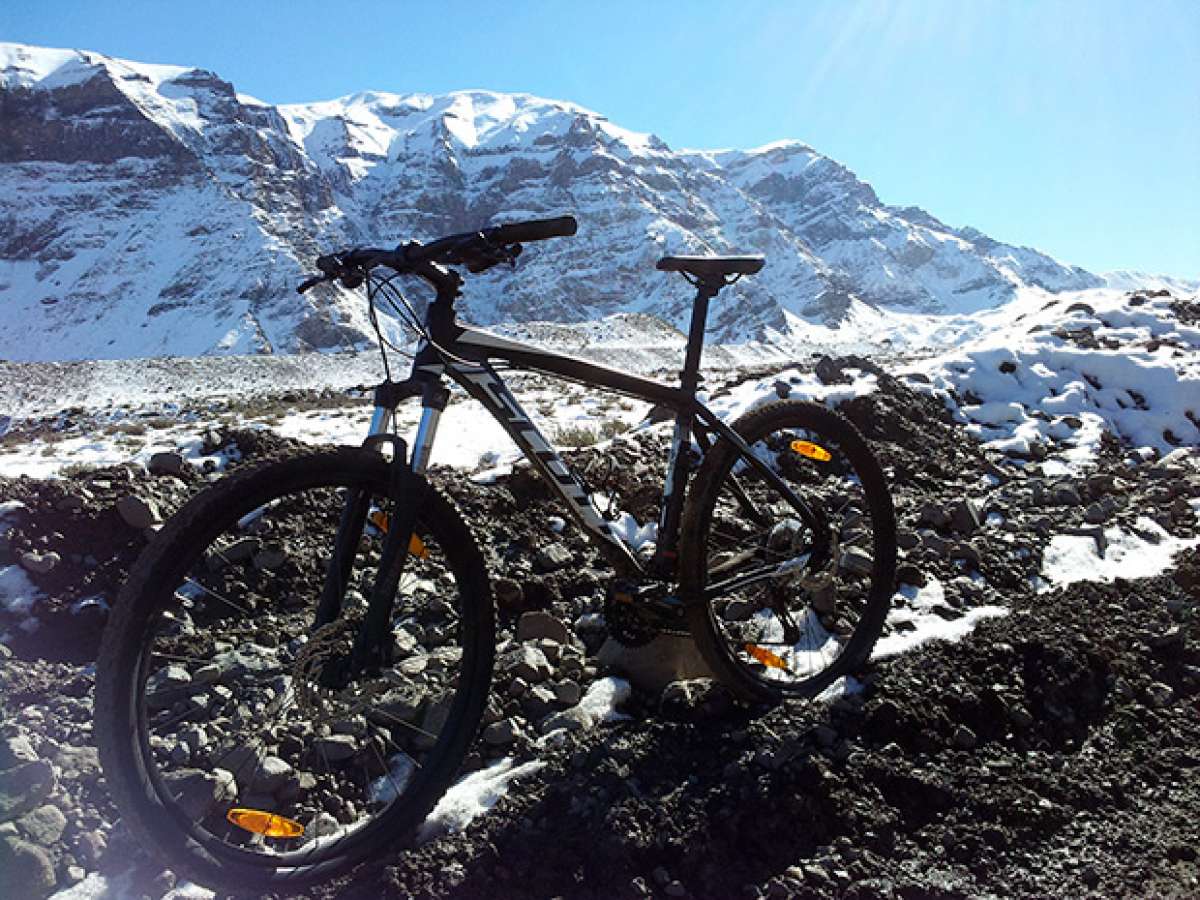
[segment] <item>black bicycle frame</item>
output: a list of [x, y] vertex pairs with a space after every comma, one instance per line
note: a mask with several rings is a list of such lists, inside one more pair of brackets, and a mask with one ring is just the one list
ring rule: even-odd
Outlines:
[[[714, 437], [731, 442], [743, 459], [788, 501], [805, 524], [821, 534], [821, 520], [773, 469], [756, 456], [739, 434], [696, 398], [708, 302], [724, 283], [700, 282], [692, 318], [680, 387], [675, 387], [455, 323], [452, 304], [458, 293], [457, 278], [438, 269], [424, 275], [439, 288], [426, 313], [427, 338], [419, 344], [409, 379], [378, 385], [368, 444], [390, 432], [398, 403], [420, 395], [423, 411], [408, 461], [399, 456], [393, 462], [417, 474], [424, 473], [448, 395], [443, 379], [449, 377], [483, 405], [559, 494], [574, 520], [588, 533], [619, 577], [670, 579], [675, 573], [679, 527], [691, 469], [688, 450], [694, 436], [706, 450]], [[588, 494], [586, 488], [528, 416], [491, 363], [495, 361], [658, 404], [675, 411], [675, 429], [668, 461], [654, 558], [644, 564], [618, 536]], [[317, 625], [330, 621], [337, 615], [349, 572], [347, 559], [362, 532], [366, 509], [362, 498], [348, 497], [332, 561], [327, 574]], [[375, 590], [367, 612], [369, 621], [386, 621], [391, 600]], [[389, 545], [406, 548], [411, 534], [392, 527], [387, 536]], [[735, 484], [735, 494], [752, 517], [758, 517], [749, 498]], [[364, 623], [358, 644], [368, 650], [371, 637]], [[399, 576], [395, 566], [385, 575], [393, 586]], [[405, 553], [394, 556], [396, 567], [404, 567]], [[398, 495], [392, 501], [402, 504], [407, 498]]]
[[[587, 361], [549, 351], [453, 322], [452, 305], [456, 289], [439, 290], [439, 297], [430, 306], [426, 318], [430, 338], [419, 346], [409, 380], [397, 385], [399, 395], [411, 395], [421, 390], [425, 408], [411, 454], [414, 471], [424, 471], [444, 401], [429, 403], [430, 385], [448, 376], [482, 404], [559, 493], [574, 519], [591, 535], [619, 576], [672, 576], [682, 512], [691, 470], [688, 450], [695, 435], [706, 449], [713, 437], [732, 442], [746, 461], [785, 497], [805, 523], [815, 528], [819, 521], [805, 502], [766, 464], [756, 457], [739, 435], [696, 398], [708, 302], [724, 283], [701, 282], [693, 311], [680, 387], [674, 387]], [[634, 555], [595, 506], [585, 488], [520, 405], [492, 364], [496, 361], [665, 406], [675, 412], [675, 427], [664, 485], [655, 556], [648, 566]], [[383, 428], [394, 412], [383, 395], [372, 426]]]

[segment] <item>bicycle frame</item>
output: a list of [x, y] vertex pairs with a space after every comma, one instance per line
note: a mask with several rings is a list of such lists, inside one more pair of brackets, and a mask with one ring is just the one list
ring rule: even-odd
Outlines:
[[[375, 408], [366, 445], [393, 442], [392, 498], [400, 514], [387, 533], [380, 567], [356, 641], [350, 668], [373, 665], [386, 650], [382, 638], [406, 559], [424, 483], [418, 476], [425, 471], [449, 393], [444, 381], [447, 376], [482, 404], [561, 497], [573, 519], [583, 528], [621, 579], [674, 579], [680, 522], [691, 469], [688, 452], [693, 436], [706, 452], [714, 438], [729, 441], [747, 463], [772, 484], [810, 528], [821, 534], [821, 520], [771, 467], [757, 457], [737, 433], [696, 398], [708, 303], [726, 283], [723, 279], [699, 280], [679, 388], [457, 324], [453, 307], [461, 282], [456, 274], [428, 263], [413, 272], [437, 287], [437, 295], [425, 310], [425, 337], [419, 344], [409, 377], [402, 382], [384, 381], [375, 390]], [[668, 462], [655, 553], [645, 564], [616, 534], [577, 477], [521, 407], [492, 364], [493, 360], [666, 406], [677, 414]], [[329, 623], [339, 614], [354, 551], [365, 527], [367, 498], [351, 494], [345, 504], [314, 625]], [[390, 434], [399, 402], [420, 396], [423, 411], [409, 459], [405, 443]], [[735, 496], [752, 519], [762, 518], [735, 480]]]
[[[392, 425], [397, 401], [420, 393], [424, 410], [412, 446], [411, 467], [418, 475], [426, 469], [447, 395], [442, 379], [448, 376], [495, 418], [522, 452], [555, 489], [574, 518], [621, 577], [673, 576], [681, 516], [692, 467], [686, 452], [694, 436], [706, 451], [714, 437], [730, 441], [753, 467], [776, 486], [807, 524], [819, 521], [804, 501], [768, 466], [757, 458], [737, 433], [695, 397], [703, 323], [700, 315], [700, 328], [693, 327], [680, 388], [535, 347], [474, 328], [457, 326], [446, 342], [421, 342], [408, 380], [379, 386], [370, 434], [383, 435]], [[648, 564], [639, 559], [615, 533], [582, 484], [518, 402], [491, 363], [498, 359], [519, 369], [541, 373], [665, 406], [677, 414], [668, 461], [654, 558]]]

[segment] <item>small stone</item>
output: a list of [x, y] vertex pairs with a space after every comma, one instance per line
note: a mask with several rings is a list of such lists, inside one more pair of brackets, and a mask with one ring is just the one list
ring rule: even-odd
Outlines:
[[231, 772], [219, 768], [211, 770], [181, 769], [164, 774], [163, 779], [167, 790], [178, 797], [178, 806], [190, 820], [198, 821], [213, 810], [233, 801], [238, 795], [237, 785]]
[[923, 572], [915, 565], [911, 563], [904, 563], [896, 568], [896, 583], [912, 585], [918, 587], [923, 587], [928, 583], [927, 578]]
[[85, 501], [82, 497], [72, 494], [68, 494], [55, 503], [55, 509], [62, 512], [74, 512], [83, 509], [85, 505]]
[[968, 542], [962, 542], [954, 545], [950, 553], [951, 560], [962, 560], [968, 564], [972, 569], [979, 569], [982, 561], [980, 552], [974, 545]]
[[288, 783], [294, 771], [292, 766], [284, 760], [274, 756], [266, 756], [259, 763], [257, 768], [249, 780], [249, 790], [258, 793], [274, 794]]
[[500, 578], [493, 581], [493, 591], [497, 603], [501, 608], [512, 609], [521, 606], [524, 600], [522, 586], [512, 579]]
[[1077, 490], [1073, 487], [1069, 485], [1060, 485], [1054, 489], [1052, 496], [1054, 504], [1062, 506], [1077, 506], [1081, 504], [1082, 500]]
[[98, 830], [82, 831], [75, 840], [74, 852], [76, 857], [85, 867], [94, 868], [98, 865], [107, 848], [107, 839], [104, 833]]
[[676, 681], [667, 685], [660, 694], [659, 704], [662, 712], [667, 717], [683, 721], [696, 722], [720, 717], [729, 712], [733, 704], [733, 699], [726, 687], [716, 680], [702, 678]]
[[67, 824], [66, 818], [62, 811], [52, 804], [44, 804], [21, 816], [17, 821], [18, 826], [25, 836], [34, 843], [48, 847], [58, 842], [61, 838]]
[[951, 527], [958, 532], [966, 534], [972, 533], [980, 527], [983, 519], [982, 510], [977, 501], [969, 498], [962, 498], [952, 505], [949, 515]]
[[52, 765], [45, 760], [39, 759], [31, 762], [27, 762], [0, 772], [0, 822], [8, 821], [42, 804], [56, 788], [57, 781]]
[[27, 898], [37, 900], [48, 896], [55, 886], [57, 881], [52, 860], [45, 850], [29, 842], [10, 836], [0, 837], [0, 896], [12, 898]]
[[967, 750], [974, 748], [977, 743], [977, 736], [970, 728], [964, 725], [960, 724], [955, 729], [952, 740], [953, 745], [957, 748]]
[[949, 523], [950, 518], [945, 509], [937, 503], [931, 502], [927, 502], [922, 505], [918, 515], [918, 523], [929, 525], [935, 528], [943, 527]]
[[818, 745], [827, 748], [832, 746], [838, 738], [837, 732], [831, 727], [822, 724], [817, 726], [813, 729], [813, 733]]
[[17, 735], [0, 739], [0, 770], [8, 769], [23, 763], [36, 761], [39, 757], [27, 735]]
[[539, 720], [552, 711], [555, 703], [555, 694], [550, 688], [544, 685], [534, 685], [521, 699], [521, 707], [526, 717], [531, 720]]
[[523, 613], [518, 622], [516, 633], [516, 640], [520, 642], [543, 639], [547, 639], [560, 644], [570, 643], [571, 635], [567, 627], [560, 619], [548, 612], [539, 610]]
[[546, 572], [556, 571], [568, 565], [572, 560], [572, 556], [569, 550], [561, 543], [555, 542], [538, 550], [535, 556], [535, 564], [539, 570]]
[[550, 677], [553, 670], [544, 653], [535, 647], [524, 645], [506, 655], [502, 663], [502, 670], [510, 672], [516, 677], [520, 678], [530, 684], [538, 683]]
[[46, 574], [53, 570], [61, 561], [61, 556], [57, 552], [51, 551], [44, 553], [39, 553], [32, 551], [27, 551], [21, 555], [20, 562], [23, 568], [35, 574]]
[[1185, 632], [1181, 626], [1176, 625], [1161, 633], [1152, 636], [1148, 639], [1148, 643], [1156, 649], [1166, 649], [1174, 647], [1183, 647], [1186, 642]]
[[354, 736], [350, 735], [335, 734], [330, 736], [317, 738], [312, 744], [317, 758], [328, 761], [332, 763], [347, 760], [354, 756], [357, 751], [357, 741]]
[[576, 682], [569, 680], [565, 680], [557, 683], [553, 686], [553, 691], [556, 702], [572, 706], [579, 702], [582, 695], [582, 690], [580, 685]]
[[1175, 691], [1168, 685], [1161, 682], [1153, 682], [1146, 688], [1149, 704], [1155, 707], [1163, 707], [1169, 705], [1174, 699]]
[[305, 835], [311, 834], [314, 837], [318, 837], [335, 834], [340, 830], [341, 826], [337, 819], [327, 812], [321, 812], [314, 819], [310, 821], [305, 829]]
[[673, 880], [664, 886], [664, 891], [667, 895], [675, 897], [682, 897], [686, 895], [687, 891], [683, 884], [677, 880]]
[[154, 475], [166, 475], [181, 476], [185, 468], [185, 460], [179, 453], [168, 451], [152, 454], [147, 467], [150, 473]]
[[870, 553], [863, 548], [851, 546], [845, 548], [840, 555], [838, 562], [840, 571], [861, 575], [870, 575], [874, 565], [873, 559]]
[[515, 722], [512, 718], [507, 718], [486, 727], [483, 731], [482, 735], [484, 742], [490, 746], [505, 746], [515, 741], [519, 732]]
[[1017, 705], [1013, 705], [1008, 707], [1006, 711], [1009, 719], [1017, 728], [1028, 728], [1034, 721], [1032, 714], [1023, 706]]
[[139, 530], [144, 530], [159, 522], [159, 513], [156, 505], [152, 502], [133, 495], [126, 495], [119, 500], [116, 505], [117, 512], [129, 527]]

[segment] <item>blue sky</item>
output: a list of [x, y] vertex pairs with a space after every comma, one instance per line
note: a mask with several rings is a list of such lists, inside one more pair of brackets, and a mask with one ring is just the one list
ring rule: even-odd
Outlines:
[[270, 102], [305, 102], [366, 90], [442, 92], [466, 87], [525, 92], [582, 103], [628, 128], [656, 133], [674, 147], [751, 147], [782, 138], [799, 138], [850, 167], [890, 204], [921, 206], [953, 225], [973, 225], [1001, 240], [1030, 245], [1095, 271], [1126, 267], [1200, 278], [1200, 3], [1195, 0], [1006, 0], [926, 0], [678, 2], [397, 2], [182, 3], [9, 0], [0, 11], [0, 40], [89, 49], [142, 61], [194, 65], [213, 70], [243, 91]]

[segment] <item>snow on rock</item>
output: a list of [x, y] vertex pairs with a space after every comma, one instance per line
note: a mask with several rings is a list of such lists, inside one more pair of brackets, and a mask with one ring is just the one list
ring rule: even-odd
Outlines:
[[1046, 582], [1038, 587], [1043, 592], [1080, 581], [1110, 582], [1117, 578], [1133, 579], [1158, 575], [1170, 568], [1173, 558], [1178, 551], [1200, 543], [1200, 539], [1182, 539], [1174, 537], [1152, 520], [1144, 516], [1138, 518], [1132, 530], [1113, 527], [1103, 529], [1102, 536], [1061, 534], [1052, 536], [1044, 552], [1041, 576]]
[[820, 402], [832, 408], [838, 403], [874, 392], [877, 387], [877, 375], [848, 367], [845, 371], [851, 382], [844, 384], [824, 384], [813, 371], [790, 368], [765, 378], [750, 380], [736, 386], [726, 394], [715, 396], [707, 400], [709, 407], [728, 423], [760, 407], [784, 398]]
[[871, 659], [880, 659], [901, 654], [932, 640], [957, 641], [969, 634], [980, 620], [1008, 614], [1006, 608], [993, 605], [975, 607], [960, 614], [951, 608], [946, 601], [944, 585], [937, 579], [930, 579], [928, 584], [922, 588], [904, 584], [897, 593], [903, 605], [890, 610], [887, 620], [892, 632], [877, 641]]
[[1068, 461], [1081, 464], [1093, 459], [1105, 430], [1133, 444], [1165, 454], [1182, 445], [1200, 445], [1200, 328], [1185, 324], [1177, 314], [1174, 297], [1101, 291], [1057, 297], [1036, 290], [986, 317], [987, 334], [909, 373], [912, 387], [940, 395], [972, 434], [988, 447], [1020, 455], [1043, 454], [1051, 448], [1061, 449]]
[[[48, 900], [123, 900], [140, 894], [134, 890], [132, 874], [109, 877], [93, 871], [77, 884], [53, 894]], [[162, 895], [161, 900], [212, 900], [217, 896], [215, 892], [188, 881], [183, 881]]]
[[523, 776], [531, 774], [544, 767], [545, 763], [536, 760], [516, 765], [511, 757], [505, 757], [485, 768], [472, 773], [464, 777], [446, 792], [422, 825], [418, 835], [419, 842], [424, 843], [446, 833], [461, 831], [475, 819], [489, 810], [507, 793], [511, 784]]

